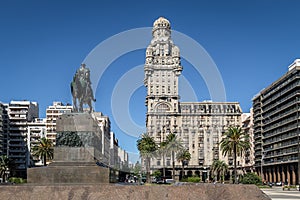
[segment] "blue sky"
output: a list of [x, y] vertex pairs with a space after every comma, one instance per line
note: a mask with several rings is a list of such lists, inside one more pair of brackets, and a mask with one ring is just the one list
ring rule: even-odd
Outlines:
[[[45, 109], [54, 101], [71, 102], [70, 83], [76, 70], [89, 54], [94, 49], [103, 41], [119, 33], [136, 28], [150, 27], [158, 17], [165, 16], [171, 23], [172, 29], [185, 34], [199, 43], [207, 52], [215, 63], [222, 76], [226, 91], [227, 101], [236, 101], [240, 102], [243, 112], [249, 112], [252, 97], [265, 87], [287, 72], [287, 68], [296, 58], [300, 58], [300, 23], [299, 10], [300, 2], [295, 0], [212, 1], [157, 1], [152, 6], [151, 1], [43, 1], [1, 0], [0, 5], [0, 56], [1, 60], [0, 101], [5, 102], [24, 99], [38, 102], [40, 106], [40, 117], [45, 117]], [[122, 55], [107, 67], [94, 91], [97, 99], [95, 106], [96, 110], [102, 112], [110, 117], [112, 130], [117, 134], [120, 146], [129, 152], [137, 152], [136, 145], [136, 138], [123, 132], [114, 119], [110, 105], [113, 90], [119, 79], [131, 69], [144, 63], [145, 50], [141, 49]], [[145, 89], [141, 87], [131, 95], [128, 112], [136, 124], [143, 126], [145, 121]], [[183, 60], [183, 76], [188, 79], [196, 93], [198, 101], [210, 99], [205, 83], [200, 75], [196, 75], [192, 65], [187, 61]], [[116, 51], [117, 45], [112, 48], [107, 48], [108, 52]], [[188, 97], [183, 97], [182, 101], [189, 101]], [[143, 80], [143, 76], [136, 79]], [[151, 31], [149, 37], [149, 44], [151, 37]]]

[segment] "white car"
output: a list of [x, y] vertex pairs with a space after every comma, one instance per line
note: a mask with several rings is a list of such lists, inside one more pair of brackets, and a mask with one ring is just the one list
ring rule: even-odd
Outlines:
[[282, 182], [276, 182], [276, 186], [282, 186]]

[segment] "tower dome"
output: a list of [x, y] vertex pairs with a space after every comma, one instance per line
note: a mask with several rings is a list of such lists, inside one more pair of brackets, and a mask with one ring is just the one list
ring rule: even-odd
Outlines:
[[157, 19], [153, 24], [153, 31], [155, 31], [157, 29], [161, 28], [165, 28], [170, 30], [171, 26], [170, 27], [170, 22], [165, 18], [163, 17], [161, 17]]

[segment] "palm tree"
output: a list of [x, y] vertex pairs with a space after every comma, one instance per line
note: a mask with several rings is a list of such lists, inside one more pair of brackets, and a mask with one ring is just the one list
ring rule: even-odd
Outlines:
[[8, 170], [9, 170], [10, 162], [8, 157], [4, 155], [0, 156], [0, 177], [1, 177], [4, 182], [5, 180], [5, 175]]
[[242, 156], [242, 153], [246, 151], [246, 150], [250, 148], [249, 135], [242, 130], [241, 127], [229, 127], [227, 131], [223, 133], [223, 137], [220, 143], [220, 147], [224, 156], [228, 155], [231, 156], [233, 155], [234, 163], [234, 183], [237, 183], [237, 165], [236, 167], [237, 156]]
[[211, 167], [211, 172], [212, 174], [217, 176], [218, 178], [219, 175], [219, 171], [220, 173], [219, 169], [220, 163], [222, 161], [218, 160], [214, 160]]
[[191, 155], [187, 149], [183, 149], [177, 153], [176, 157], [177, 161], [182, 163], [182, 180], [184, 177], [184, 166], [185, 162], [187, 162], [191, 159]]
[[147, 182], [150, 183], [150, 161], [155, 155], [157, 148], [157, 146], [155, 142], [153, 137], [151, 137], [148, 133], [144, 133], [141, 138], [137, 140], [137, 147], [140, 152], [140, 156], [145, 159], [146, 163], [146, 164]]
[[169, 152], [171, 153], [172, 161], [172, 169], [173, 167], [172, 174], [172, 179], [175, 180], [175, 153], [181, 150], [182, 148], [183, 150], [183, 147], [180, 140], [177, 139], [177, 135], [173, 133], [169, 133], [171, 134], [168, 134], [166, 138], [167, 138], [166, 143], [167, 141], [167, 147], [166, 145], [167, 152]]
[[165, 177], [165, 158], [167, 151], [167, 142], [163, 141], [164, 142], [161, 142], [157, 151], [159, 152], [157, 152], [159, 156], [162, 156], [163, 168], [163, 177]]
[[49, 159], [53, 159], [54, 149], [53, 150], [53, 145], [52, 141], [44, 137], [39, 140], [39, 144], [38, 145], [33, 147], [33, 155], [43, 159], [44, 166], [46, 166], [46, 162], [47, 158]]
[[222, 182], [224, 182], [225, 174], [225, 172], [226, 174], [228, 170], [228, 166], [224, 161], [218, 160], [214, 160], [214, 161], [212, 165], [211, 170], [214, 175], [215, 173], [218, 178], [219, 176], [219, 179], [220, 183], [222, 179]]

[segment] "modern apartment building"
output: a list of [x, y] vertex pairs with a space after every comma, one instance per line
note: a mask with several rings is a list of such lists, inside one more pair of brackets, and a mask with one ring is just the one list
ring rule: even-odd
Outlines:
[[118, 151], [118, 166], [119, 164], [118, 169], [121, 171], [128, 172], [129, 161], [129, 157], [127, 152], [121, 148], [119, 146]]
[[251, 107], [250, 112], [251, 113], [243, 113], [242, 116], [242, 127], [243, 131], [249, 135], [249, 140], [251, 145], [249, 149], [246, 151], [244, 155], [241, 159], [242, 166], [241, 167], [244, 173], [245, 172], [253, 172], [255, 171], [254, 166], [255, 162], [254, 151], [254, 137], [253, 130], [254, 132], [253, 125], [253, 110]]
[[9, 130], [7, 147], [8, 151], [8, 157], [14, 160], [15, 168], [13, 176], [26, 177], [26, 169], [29, 164], [28, 161], [29, 152], [28, 147], [28, 123], [34, 121], [35, 118], [38, 118], [38, 114], [39, 110], [37, 102], [23, 101], [12, 101], [6, 105], [9, 122]]
[[299, 129], [300, 75], [300, 59], [296, 59], [288, 68], [288, 72], [281, 77], [266, 88], [259, 92], [253, 99], [254, 127], [255, 160], [255, 169], [260, 176], [262, 176], [265, 181], [276, 182], [287, 182], [290, 184], [298, 184], [299, 182]]
[[27, 155], [27, 166], [29, 167], [36, 166], [40, 166], [44, 164], [42, 158], [37, 157], [33, 155], [33, 150], [34, 146], [40, 145], [39, 144], [40, 139], [46, 137], [46, 119], [38, 118], [36, 118], [32, 121], [27, 123], [28, 132], [27, 133], [27, 148], [29, 153]]
[[72, 111], [73, 106], [68, 104], [66, 105], [65, 105], [61, 102], [53, 102], [53, 105], [49, 106], [46, 110], [46, 128], [47, 130], [46, 137], [52, 141], [55, 146], [56, 142], [56, 121], [58, 117], [59, 116], [66, 113], [71, 113]]
[[114, 168], [118, 168], [118, 150], [119, 146], [118, 144], [118, 140], [115, 135], [114, 132], [111, 131], [110, 134], [110, 154], [109, 159], [110, 157], [110, 161], [109, 163], [110, 167]]
[[[215, 159], [225, 160], [231, 167], [233, 163], [233, 158], [229, 157], [223, 157], [219, 145], [222, 134], [228, 126], [242, 126], [241, 117], [242, 111], [238, 102], [213, 102], [209, 101], [203, 102], [180, 102], [180, 97], [178, 93], [178, 79], [181, 73], [182, 69], [180, 58], [180, 50], [173, 42], [171, 38], [171, 29], [170, 22], [166, 19], [162, 17], [154, 22], [152, 33], [153, 37], [146, 51], [146, 59], [144, 67], [145, 75], [144, 84], [147, 88], [146, 105], [147, 109], [146, 118], [146, 123], [147, 133], [153, 137], [158, 144], [166, 140], [166, 136], [170, 133], [174, 133], [182, 140], [183, 144], [189, 151], [191, 155], [191, 159], [186, 167], [187, 175], [190, 176], [195, 175], [202, 176], [202, 180], [206, 180], [210, 175], [210, 167]], [[151, 170], [157, 170], [163, 167], [162, 158], [158, 158], [151, 161]], [[171, 176], [171, 158], [167, 157], [165, 163], [168, 169], [167, 176]], [[176, 163], [176, 177], [181, 176], [181, 163]]]
[[103, 163], [108, 164], [110, 163], [110, 154], [111, 132], [110, 121], [108, 116], [104, 116], [101, 112], [92, 112], [92, 116], [97, 123], [97, 124], [100, 128], [101, 132], [101, 142], [102, 140], [101, 149], [102, 159], [101, 159]]
[[3, 136], [7, 133], [4, 132], [4, 127], [3, 129], [4, 124], [3, 119], [4, 106], [1, 102], [0, 105], [0, 155], [5, 155], [4, 150], [4, 137], [6, 136]]

